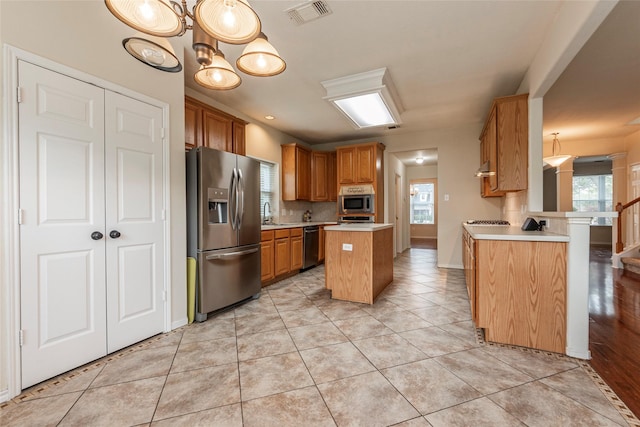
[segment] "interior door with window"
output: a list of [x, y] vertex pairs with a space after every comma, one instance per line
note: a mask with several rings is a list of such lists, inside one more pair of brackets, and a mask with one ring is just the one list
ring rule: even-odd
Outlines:
[[26, 387], [106, 355], [105, 247], [103, 235], [105, 219], [104, 190], [104, 90], [20, 60], [18, 69], [22, 99], [18, 107], [21, 228], [20, 226], [22, 369], [22, 388]]

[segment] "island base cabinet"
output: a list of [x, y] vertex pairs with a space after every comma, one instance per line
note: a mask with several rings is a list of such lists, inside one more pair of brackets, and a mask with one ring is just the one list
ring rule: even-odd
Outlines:
[[333, 299], [372, 304], [378, 295], [393, 279], [393, 227], [371, 232], [349, 231], [325, 231], [325, 275], [326, 287], [331, 290]]
[[510, 344], [565, 354], [566, 340], [566, 286], [567, 244], [563, 242], [549, 242], [494, 240], [476, 240], [477, 291], [477, 327], [484, 328], [486, 341]]

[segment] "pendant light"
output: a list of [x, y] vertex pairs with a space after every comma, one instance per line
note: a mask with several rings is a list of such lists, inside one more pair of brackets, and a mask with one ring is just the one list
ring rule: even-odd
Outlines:
[[198, 72], [195, 73], [194, 78], [197, 83], [206, 88], [217, 90], [229, 90], [238, 87], [241, 83], [241, 78], [235, 72], [231, 66], [226, 60], [220, 49], [213, 56], [210, 65], [202, 65]]
[[570, 155], [564, 155], [556, 154], [556, 146], [557, 148], [557, 152], [560, 153], [561, 149], [560, 143], [557, 137], [560, 134], [556, 132], [551, 134], [554, 136], [552, 148], [552, 156], [543, 158], [544, 163], [548, 164], [552, 167], [557, 167], [573, 156]]
[[166, 39], [152, 36], [143, 37], [140, 33], [123, 40], [123, 47], [134, 57], [144, 63], [152, 67], [163, 71], [172, 72], [178, 72], [182, 70], [182, 66], [175, 54], [171, 45]]
[[251, 8], [246, 0], [201, 0], [197, 2], [194, 11], [194, 16], [201, 26], [203, 30], [219, 41], [231, 44], [242, 44], [250, 42], [257, 37], [261, 30], [261, 23], [259, 18], [255, 11]]
[[181, 17], [173, 8], [169, 2], [161, 0], [105, 0], [105, 4], [114, 16], [127, 25], [139, 31], [153, 36], [164, 37], [170, 37], [184, 34], [185, 30], [184, 22]]
[[286, 67], [286, 63], [279, 55], [275, 48], [269, 43], [266, 35], [261, 32], [255, 39], [246, 46], [241, 56], [237, 59], [236, 64], [238, 68], [245, 73], [253, 76], [264, 77], [273, 76], [282, 73]]
[[237, 65], [243, 72], [255, 76], [272, 76], [284, 72], [286, 64], [261, 30], [260, 18], [246, 0], [196, 0], [192, 11], [188, 11], [187, 0], [104, 0], [109, 11], [120, 21], [144, 34], [126, 38], [122, 43], [127, 52], [143, 63], [161, 71], [178, 72], [183, 68], [167, 40], [154, 38], [159, 37], [164, 38], [184, 35], [188, 29], [193, 29], [193, 47], [196, 52], [196, 59], [202, 65], [194, 77], [197, 82], [207, 88], [218, 90], [227, 90], [240, 86], [241, 79], [218, 48], [218, 42], [234, 44], [247, 44], [242, 56], [237, 60]]

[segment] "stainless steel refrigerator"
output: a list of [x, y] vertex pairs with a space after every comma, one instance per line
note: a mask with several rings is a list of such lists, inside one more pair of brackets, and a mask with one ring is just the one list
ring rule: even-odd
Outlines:
[[260, 166], [258, 161], [247, 157], [205, 147], [199, 147], [189, 151], [186, 155], [187, 187], [187, 255], [197, 260], [196, 308], [195, 321], [205, 321], [208, 313], [233, 305], [246, 299], [259, 297], [261, 288], [260, 225]]

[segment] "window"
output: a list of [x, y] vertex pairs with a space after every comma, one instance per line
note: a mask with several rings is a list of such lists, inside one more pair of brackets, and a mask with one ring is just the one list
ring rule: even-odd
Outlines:
[[266, 202], [268, 202], [271, 208], [271, 216], [273, 216], [277, 210], [277, 184], [276, 180], [277, 170], [276, 164], [260, 160], [260, 202], [261, 216]]
[[435, 203], [436, 191], [435, 180], [410, 180], [410, 224], [435, 224]]
[[[613, 211], [613, 179], [611, 174], [604, 174], [602, 175], [582, 175], [573, 177], [573, 210], [579, 212], [602, 212]], [[592, 225], [612, 225], [612, 218], [593, 218]]]

